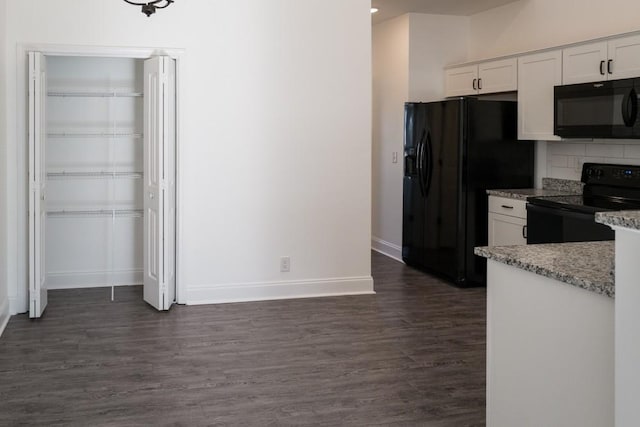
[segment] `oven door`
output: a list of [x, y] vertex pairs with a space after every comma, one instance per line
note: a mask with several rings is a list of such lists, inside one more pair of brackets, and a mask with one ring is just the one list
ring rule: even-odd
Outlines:
[[614, 231], [609, 227], [595, 222], [595, 215], [592, 213], [580, 212], [559, 208], [539, 206], [527, 203], [527, 244], [552, 243], [610, 240], [614, 240]]
[[640, 79], [635, 79], [618, 80], [562, 86], [555, 86], [554, 91], [554, 133], [560, 137], [569, 138], [640, 138], [640, 120], [638, 120], [638, 94], [636, 90], [640, 90]]

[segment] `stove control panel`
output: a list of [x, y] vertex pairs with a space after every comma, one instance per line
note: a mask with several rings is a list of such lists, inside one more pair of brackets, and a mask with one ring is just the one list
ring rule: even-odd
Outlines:
[[602, 164], [598, 163], [585, 163], [583, 166], [581, 181], [586, 184], [606, 185], [615, 186], [640, 188], [640, 166], [630, 165]]

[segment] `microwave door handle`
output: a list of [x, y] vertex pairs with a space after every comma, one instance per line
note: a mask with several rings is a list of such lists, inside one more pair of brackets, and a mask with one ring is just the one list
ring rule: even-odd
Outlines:
[[633, 127], [637, 119], [638, 111], [638, 98], [637, 93], [633, 87], [625, 96], [622, 102], [622, 115], [624, 122], [627, 127]]

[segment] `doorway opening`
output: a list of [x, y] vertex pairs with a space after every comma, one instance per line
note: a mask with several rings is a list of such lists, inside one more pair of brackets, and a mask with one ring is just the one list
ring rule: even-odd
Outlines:
[[40, 317], [47, 306], [47, 290], [135, 285], [144, 285], [144, 300], [158, 310], [168, 310], [176, 300], [176, 195], [177, 191], [176, 60], [168, 56], [154, 56], [147, 59], [126, 57], [58, 55], [29, 51], [29, 68], [28, 137], [29, 201], [28, 245], [29, 249], [29, 313], [32, 318]]

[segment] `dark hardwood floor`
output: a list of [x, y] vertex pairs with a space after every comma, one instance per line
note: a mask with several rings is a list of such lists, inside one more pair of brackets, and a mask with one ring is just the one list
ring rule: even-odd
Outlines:
[[373, 252], [373, 271], [377, 295], [186, 307], [177, 305], [168, 313], [157, 313], [143, 302], [140, 287], [116, 289], [116, 302], [110, 302], [110, 289], [53, 291], [44, 318], [33, 322], [23, 315], [13, 317], [0, 341], [0, 425], [67, 425], [92, 426], [167, 425], [276, 426], [299, 425], [345, 426], [403, 425], [410, 426], [482, 426], [485, 418], [485, 288], [460, 290]]

